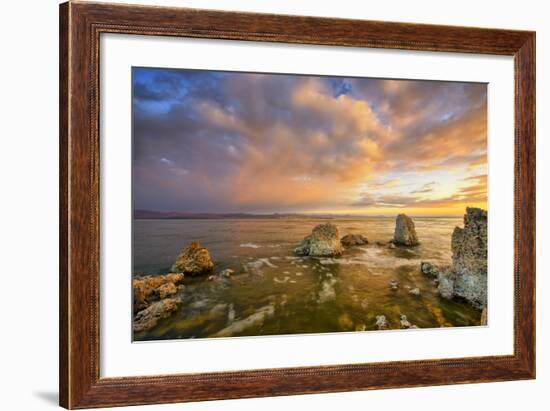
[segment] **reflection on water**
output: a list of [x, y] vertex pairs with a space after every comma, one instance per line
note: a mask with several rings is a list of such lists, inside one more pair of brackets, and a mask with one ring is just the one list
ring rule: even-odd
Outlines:
[[[235, 276], [210, 281], [205, 277], [186, 279], [182, 307], [170, 317], [161, 321], [151, 330], [133, 335], [136, 340], [217, 337], [376, 330], [376, 315], [385, 315], [390, 328], [400, 329], [400, 315], [405, 314], [409, 322], [421, 328], [480, 325], [480, 313], [465, 303], [441, 299], [432, 280], [420, 272], [420, 262], [426, 260], [441, 265], [449, 265], [451, 258], [451, 235], [455, 226], [462, 224], [461, 218], [416, 218], [415, 223], [421, 245], [413, 248], [391, 248], [375, 245], [376, 241], [387, 241], [393, 237], [395, 218], [366, 218], [362, 219], [336, 219], [332, 221], [338, 226], [342, 236], [349, 233], [367, 235], [369, 245], [349, 249], [339, 258], [295, 257], [291, 251], [316, 225], [327, 221], [318, 219], [184, 220], [138, 220], [134, 222], [134, 275], [166, 273], [181, 249], [194, 239], [209, 249], [217, 270], [228, 268], [235, 270]], [[393, 292], [388, 285], [391, 280], [399, 280], [400, 288]], [[418, 286], [421, 296], [409, 295], [409, 290]]]

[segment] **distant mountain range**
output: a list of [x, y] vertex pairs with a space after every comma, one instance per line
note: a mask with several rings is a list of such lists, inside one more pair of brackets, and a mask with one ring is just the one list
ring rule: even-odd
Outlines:
[[[182, 212], [166, 212], [146, 210], [134, 210], [133, 218], [138, 220], [141, 219], [289, 219], [318, 218], [329, 219], [336, 218], [340, 219], [345, 218], [395, 218], [395, 216], [374, 215], [370, 216], [333, 214], [310, 214], [288, 213], [257, 214], [247, 213], [204, 213]], [[443, 218], [456, 217], [458, 216], [440, 216], [431, 218]], [[432, 217], [430, 216], [415, 216], [418, 217]]]
[[291, 213], [256, 214], [246, 213], [203, 213], [181, 212], [165, 212], [146, 210], [134, 210], [134, 219], [263, 219], [296, 218], [302, 218], [306, 217], [315, 218], [330, 218], [335, 216], [329, 215], [311, 215]]

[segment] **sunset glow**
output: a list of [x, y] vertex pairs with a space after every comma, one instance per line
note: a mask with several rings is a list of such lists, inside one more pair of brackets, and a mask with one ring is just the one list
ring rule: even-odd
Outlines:
[[399, 213], [433, 216], [462, 215], [467, 206], [487, 208], [487, 84], [471, 83], [308, 76], [133, 68], [133, 139], [134, 161], [133, 177], [134, 209], [211, 213], [280, 213], [382, 215], [394, 216]]

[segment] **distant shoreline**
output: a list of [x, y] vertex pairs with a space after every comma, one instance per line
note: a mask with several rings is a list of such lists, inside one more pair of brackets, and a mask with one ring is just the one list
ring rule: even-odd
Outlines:
[[[390, 216], [386, 215], [321, 215], [299, 214], [208, 214], [204, 213], [198, 214], [189, 213], [181, 214], [173, 213], [151, 212], [144, 213], [134, 211], [134, 215], [133, 220], [287, 220], [318, 219], [336, 220], [349, 219], [371, 219], [375, 218], [384, 219], [395, 219], [398, 213]], [[424, 215], [411, 216], [417, 218], [462, 218], [462, 215], [446, 215], [442, 216]]]

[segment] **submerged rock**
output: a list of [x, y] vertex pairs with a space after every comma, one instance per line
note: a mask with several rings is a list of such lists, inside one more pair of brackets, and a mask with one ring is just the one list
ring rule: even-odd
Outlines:
[[456, 296], [465, 299], [478, 309], [484, 309], [487, 305], [487, 211], [477, 208], [467, 208], [464, 218], [464, 228], [456, 227], [453, 233], [451, 246], [453, 254], [451, 267], [439, 276], [439, 290], [441, 295], [446, 298]]
[[234, 270], [228, 268], [223, 270], [218, 274], [221, 276], [227, 278], [231, 277], [235, 272]]
[[[207, 277], [208, 281], [210, 281], [221, 284], [227, 284], [228, 280], [236, 273], [233, 269], [228, 268], [218, 272], [212, 274]], [[245, 270], [248, 271], [246, 268], [245, 266]]]
[[261, 325], [268, 318], [272, 317], [275, 313], [275, 309], [273, 305], [268, 305], [258, 309], [256, 312], [243, 319], [231, 323], [231, 324], [212, 335], [212, 337], [228, 337], [236, 335], [244, 332], [248, 328], [255, 327]]
[[420, 296], [421, 293], [419, 288], [411, 288], [413, 289], [409, 290], [409, 294], [416, 296]]
[[389, 284], [392, 291], [397, 291], [400, 284], [397, 280], [393, 279], [395, 280], [391, 280]]
[[339, 328], [341, 330], [354, 330], [355, 326], [353, 321], [349, 315], [349, 314], [345, 313], [341, 314], [338, 318], [338, 322]]
[[421, 262], [421, 272], [426, 275], [437, 278], [438, 277], [440, 272], [439, 268], [435, 265], [428, 262]]
[[321, 285], [321, 289], [319, 290], [317, 299], [317, 303], [322, 304], [335, 299], [336, 297], [336, 291], [334, 287], [337, 281], [330, 275], [329, 277], [328, 274], [326, 279], [322, 281]]
[[324, 257], [337, 256], [341, 255], [343, 251], [337, 226], [330, 223], [327, 223], [318, 225], [313, 229], [312, 234], [306, 237], [302, 241], [294, 250], [295, 254], [302, 256], [315, 256]]
[[178, 308], [181, 303], [181, 299], [177, 298], [166, 298], [153, 303], [145, 309], [138, 312], [134, 318], [133, 323], [133, 332], [141, 332], [150, 329], [156, 325], [160, 319], [166, 318], [172, 314]]
[[171, 273], [171, 274], [152, 276], [138, 277], [133, 279], [132, 283], [134, 302], [134, 313], [135, 313], [148, 307], [150, 303], [156, 300], [164, 298], [177, 292], [177, 288], [176, 285], [180, 284], [184, 279], [184, 273]]
[[270, 262], [269, 258], [259, 258], [258, 260], [247, 262], [244, 267], [245, 271], [247, 271], [253, 274], [262, 276], [263, 274], [262, 268], [265, 266], [271, 268], [278, 268], [278, 266]]
[[366, 329], [366, 325], [362, 323], [360, 323], [355, 325], [355, 331], [365, 331]]
[[380, 330], [387, 330], [389, 326], [385, 316], [383, 315], [379, 315], [377, 316], [376, 317], [376, 325], [379, 331]]
[[402, 329], [407, 329], [411, 328], [412, 325], [411, 324], [408, 320], [406, 315], [401, 315], [400, 318], [400, 324]]
[[211, 272], [214, 266], [207, 249], [203, 247], [196, 241], [192, 241], [189, 246], [182, 250], [176, 259], [171, 269], [174, 272], [181, 272], [192, 276], [204, 274]]
[[350, 247], [360, 245], [364, 245], [368, 244], [368, 238], [360, 234], [348, 234], [343, 237], [342, 237], [340, 241], [342, 245], [346, 247]]
[[405, 214], [399, 214], [396, 219], [396, 223], [393, 242], [396, 244], [408, 246], [414, 246], [419, 244], [417, 235], [415, 230], [415, 226], [413, 220]]

